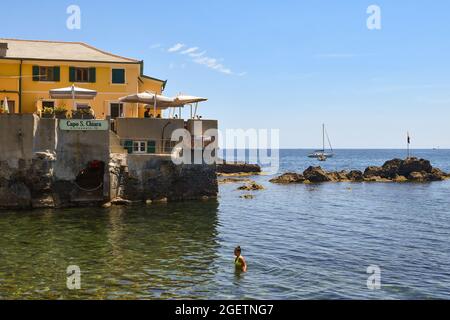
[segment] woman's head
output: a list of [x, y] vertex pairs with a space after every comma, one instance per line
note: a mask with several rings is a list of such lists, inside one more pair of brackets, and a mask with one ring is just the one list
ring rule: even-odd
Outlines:
[[240, 246], [237, 246], [234, 250], [235, 257], [236, 256], [240, 256], [242, 251]]

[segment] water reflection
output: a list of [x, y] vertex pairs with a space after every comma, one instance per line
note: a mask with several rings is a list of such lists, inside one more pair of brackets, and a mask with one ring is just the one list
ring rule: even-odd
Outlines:
[[[191, 202], [152, 206], [118, 207], [107, 209], [84, 209], [50, 210], [38, 212], [13, 212], [0, 214], [0, 257], [2, 262], [0, 266], [0, 298], [165, 298], [182, 297], [191, 298], [206, 295], [205, 286], [213, 279], [215, 270], [213, 264], [217, 254], [217, 216], [218, 204], [215, 200], [205, 202]], [[82, 289], [78, 291], [69, 291], [66, 287], [66, 268], [70, 265], [79, 265], [82, 273]]]

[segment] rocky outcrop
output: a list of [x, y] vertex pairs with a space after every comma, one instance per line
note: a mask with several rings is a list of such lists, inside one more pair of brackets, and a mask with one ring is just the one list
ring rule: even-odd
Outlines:
[[253, 182], [248, 184], [247, 184], [240, 187], [237, 189], [240, 190], [251, 191], [264, 190], [264, 187], [262, 185], [255, 183], [257, 182]]
[[348, 180], [353, 181], [359, 182], [364, 181], [364, 177], [362, 172], [358, 170], [353, 170], [348, 173], [347, 174], [346, 176]]
[[270, 180], [269, 181], [273, 183], [282, 184], [298, 183], [302, 183], [305, 181], [305, 177], [301, 174], [290, 172], [286, 173], [285, 173], [278, 177], [274, 178]]
[[314, 167], [310, 166], [310, 167], [306, 169], [303, 173], [304, 178], [310, 182], [315, 183], [332, 181], [336, 181], [335, 173], [328, 173], [319, 166], [320, 167]]
[[259, 165], [255, 164], [250, 164], [242, 162], [229, 162], [223, 161], [223, 163], [217, 164], [217, 171], [218, 175], [253, 175], [261, 173], [261, 168]]
[[55, 159], [54, 153], [44, 152], [39, 152], [34, 154], [33, 158], [29, 161], [21, 160], [17, 161], [17, 166], [12, 165], [6, 161], [0, 162], [0, 208], [7, 209], [47, 208], [55, 206], [53, 182], [53, 166]]
[[270, 182], [279, 184], [300, 183], [344, 182], [422, 182], [441, 181], [450, 178], [450, 175], [437, 168], [433, 168], [428, 160], [413, 158], [408, 158], [404, 160], [398, 159], [393, 159], [385, 162], [382, 167], [374, 166], [370, 166], [365, 169], [364, 173], [358, 170], [353, 170], [349, 172], [345, 171], [338, 171], [328, 172], [320, 167], [309, 167], [302, 174], [289, 172], [270, 180]]

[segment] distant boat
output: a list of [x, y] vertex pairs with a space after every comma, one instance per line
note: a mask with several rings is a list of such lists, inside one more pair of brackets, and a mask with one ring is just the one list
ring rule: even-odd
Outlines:
[[[320, 150], [316, 150], [312, 153], [307, 156], [310, 158], [315, 158], [319, 160], [320, 161], [326, 161], [328, 157], [329, 158], [333, 157], [334, 155], [330, 140], [327, 133], [325, 128], [325, 124], [322, 125], [323, 144], [323, 148]], [[326, 135], [329, 144], [330, 150], [330, 152], [326, 152], [325, 149], [325, 137]]]

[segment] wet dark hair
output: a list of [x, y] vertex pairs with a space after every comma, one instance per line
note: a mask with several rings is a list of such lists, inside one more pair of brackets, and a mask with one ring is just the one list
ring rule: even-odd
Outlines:
[[235, 249], [235, 251], [241, 252], [242, 251], [240, 246], [237, 246]]

